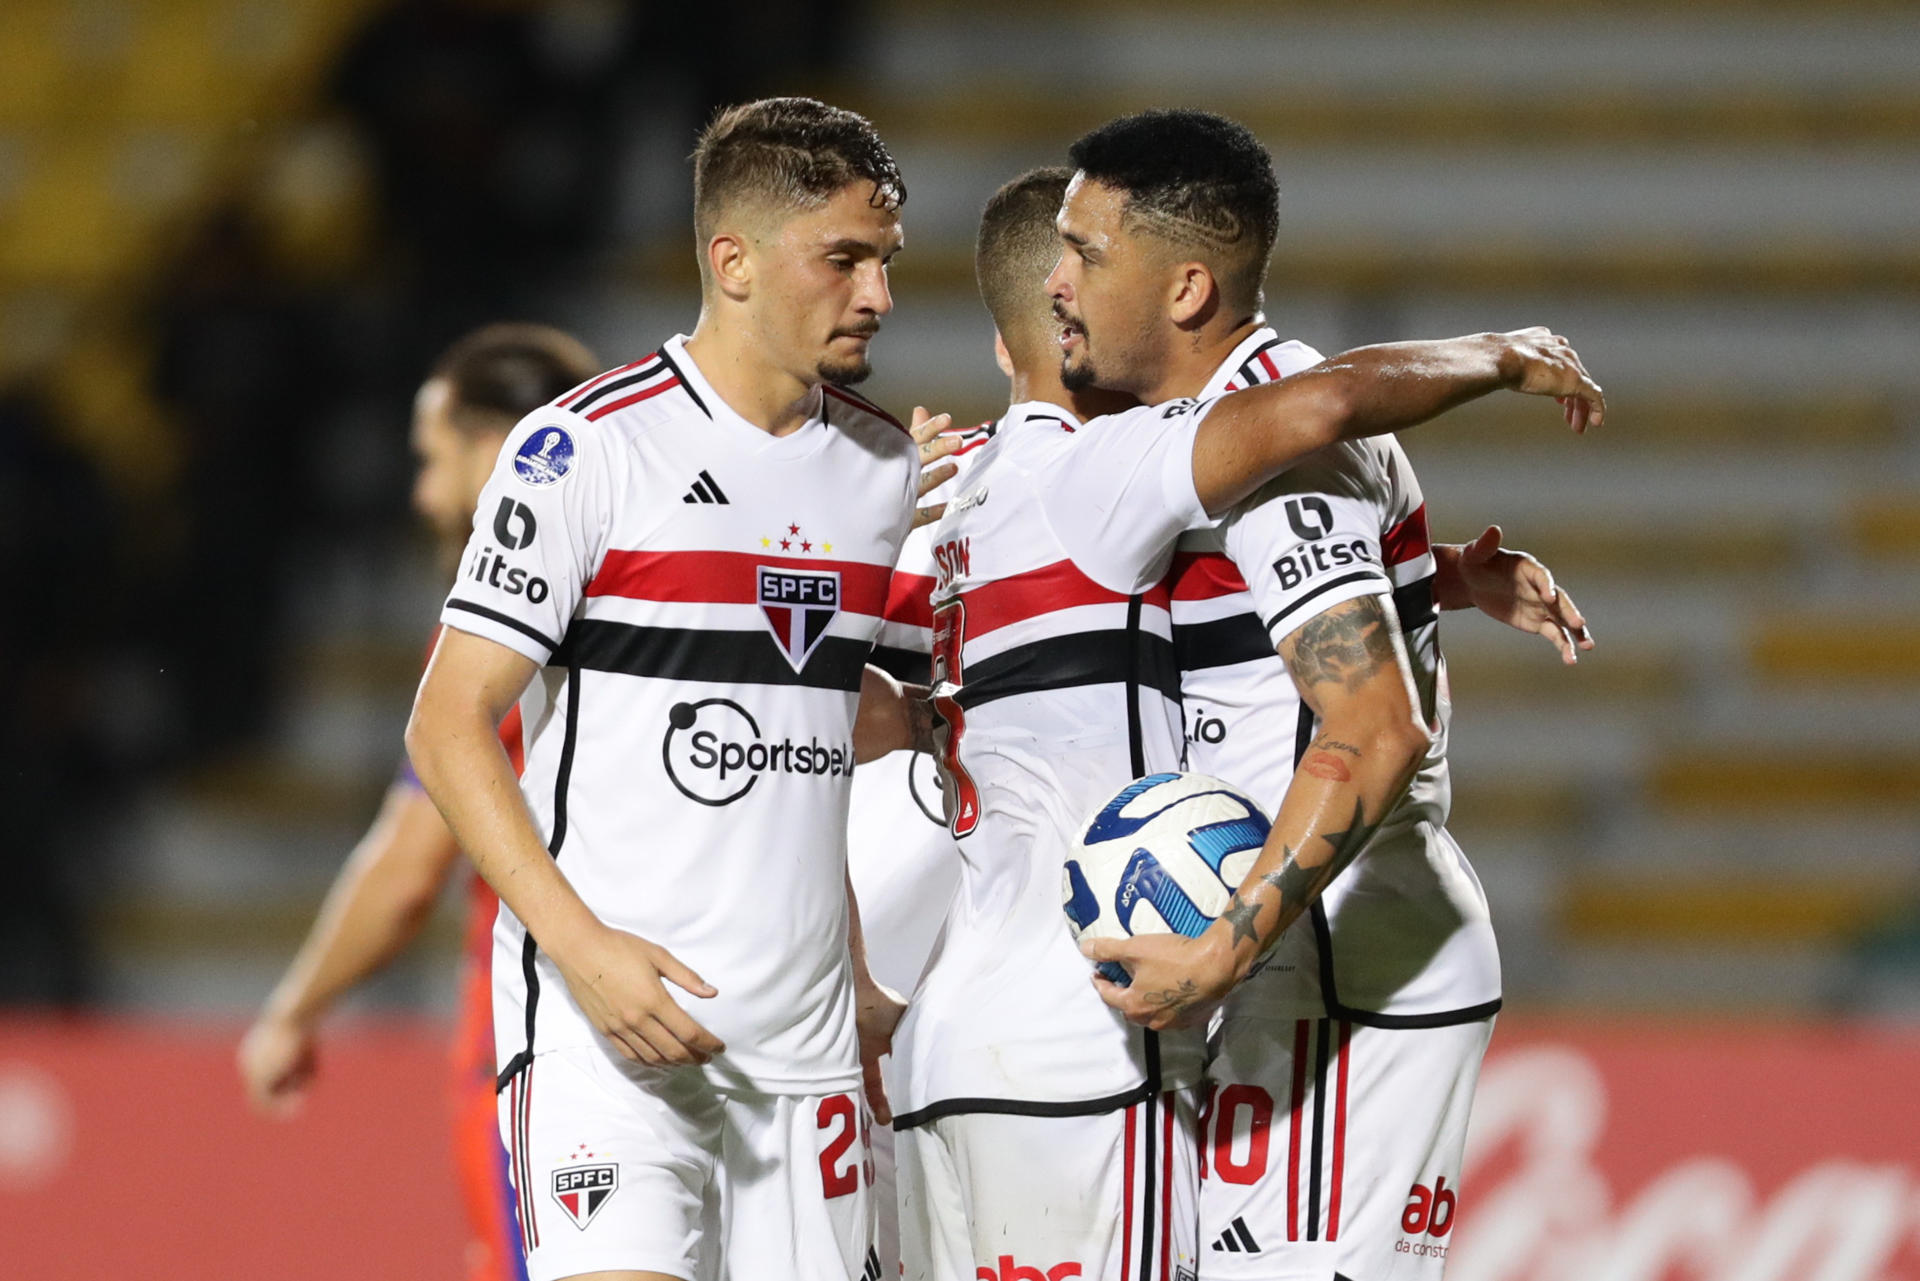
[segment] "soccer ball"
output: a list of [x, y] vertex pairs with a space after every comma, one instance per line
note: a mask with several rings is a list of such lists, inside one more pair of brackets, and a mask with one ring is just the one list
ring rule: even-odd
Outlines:
[[[1131, 783], [1095, 812], [1083, 829], [1063, 869], [1062, 902], [1073, 937], [1113, 938], [1156, 933], [1201, 934], [1229, 904], [1231, 895], [1257, 860], [1271, 824], [1258, 805], [1235, 787], [1216, 778], [1194, 773], [1161, 773]], [[1130, 978], [1118, 963], [1102, 962], [1097, 970], [1116, 983], [1126, 985]]]

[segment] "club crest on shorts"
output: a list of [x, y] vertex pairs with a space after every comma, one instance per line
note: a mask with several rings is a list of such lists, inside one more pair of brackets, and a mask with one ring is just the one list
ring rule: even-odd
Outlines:
[[802, 670], [840, 609], [840, 572], [799, 570], [764, 565], [756, 567], [757, 599], [773, 636], [796, 673]]
[[555, 1200], [579, 1229], [584, 1230], [618, 1187], [618, 1164], [571, 1165], [554, 1171], [552, 1178], [552, 1193]]
[[537, 429], [515, 451], [513, 466], [518, 479], [529, 485], [540, 487], [556, 483], [569, 472], [573, 463], [575, 447], [571, 436], [565, 429], [556, 426]]

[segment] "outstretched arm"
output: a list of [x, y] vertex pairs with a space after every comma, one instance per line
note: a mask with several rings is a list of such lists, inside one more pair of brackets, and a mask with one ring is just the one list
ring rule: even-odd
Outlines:
[[1604, 396], [1566, 340], [1541, 327], [1502, 334], [1485, 334], [1432, 341], [1394, 343], [1354, 349], [1285, 379], [1225, 396], [1200, 422], [1192, 453], [1195, 488], [1208, 514], [1218, 516], [1298, 459], [1337, 441], [1392, 432], [1415, 426], [1462, 404], [1502, 389], [1560, 399], [1568, 422], [1578, 433], [1604, 420]]
[[317, 1024], [343, 994], [382, 969], [419, 934], [460, 854], [433, 802], [417, 787], [397, 782], [388, 792], [378, 816], [342, 868], [298, 953], [239, 1046], [236, 1060], [247, 1094], [259, 1111], [288, 1116], [300, 1105], [317, 1065]]
[[1195, 939], [1165, 934], [1083, 942], [1083, 951], [1096, 961], [1115, 960], [1127, 967], [1133, 983], [1124, 988], [1096, 975], [1094, 981], [1104, 1000], [1138, 1024], [1159, 1029], [1209, 1012], [1360, 852], [1412, 780], [1432, 740], [1418, 716], [1412, 674], [1390, 597], [1370, 594], [1346, 601], [1312, 618], [1282, 640], [1279, 649], [1304, 703], [1320, 718], [1320, 731], [1296, 769], [1261, 854], [1218, 920]]
[[627, 1058], [656, 1066], [703, 1062], [725, 1047], [681, 1009], [664, 990], [663, 978], [703, 998], [716, 992], [662, 946], [602, 924], [571, 886], [541, 840], [494, 727], [537, 672], [533, 661], [495, 642], [449, 627], [443, 634], [416, 699], [405, 739], [417, 774], [482, 877], [498, 893], [557, 967], [587, 1019]]

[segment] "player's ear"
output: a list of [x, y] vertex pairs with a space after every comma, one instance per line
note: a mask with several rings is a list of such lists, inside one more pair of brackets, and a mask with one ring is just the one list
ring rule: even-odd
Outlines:
[[999, 331], [996, 326], [994, 337], [994, 350], [996, 363], [1005, 376], [1011, 378], [1015, 376], [1015, 368], [1009, 352]]
[[736, 232], [718, 232], [710, 239], [707, 246], [708, 267], [716, 288], [719, 292], [736, 301], [744, 301], [750, 291], [752, 276], [752, 266], [745, 237]]
[[1196, 327], [1210, 320], [1219, 307], [1219, 287], [1209, 267], [1199, 261], [1187, 261], [1176, 265], [1170, 287], [1169, 314], [1174, 323], [1183, 328]]

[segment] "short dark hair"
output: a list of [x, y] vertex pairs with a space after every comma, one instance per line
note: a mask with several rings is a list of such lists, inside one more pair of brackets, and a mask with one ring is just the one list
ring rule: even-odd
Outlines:
[[1046, 296], [1043, 281], [1062, 250], [1055, 221], [1073, 171], [1060, 166], [1031, 169], [1000, 187], [985, 205], [976, 241], [975, 268], [980, 295], [1002, 337], [1018, 337], [1051, 314], [1051, 300]]
[[1090, 179], [1125, 192], [1127, 217], [1137, 218], [1155, 234], [1178, 245], [1193, 248], [1215, 261], [1223, 290], [1234, 303], [1258, 307], [1265, 274], [1277, 234], [1279, 192], [1270, 154], [1247, 128], [1223, 116], [1192, 109], [1149, 110], [1115, 119], [1080, 138], [1069, 151], [1071, 162]]
[[795, 209], [817, 208], [850, 183], [863, 180], [873, 184], [872, 203], [876, 208], [899, 209], [907, 195], [898, 167], [869, 121], [858, 114], [802, 96], [762, 99], [721, 110], [703, 130], [693, 152], [696, 232], [703, 238], [711, 234], [714, 217], [742, 197]]
[[600, 368], [591, 350], [573, 336], [550, 326], [521, 323], [494, 323], [468, 333], [450, 346], [433, 366], [429, 379], [445, 379], [450, 387], [454, 423], [468, 431], [501, 430], [580, 383], [592, 378]]

